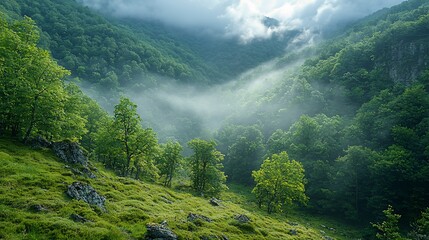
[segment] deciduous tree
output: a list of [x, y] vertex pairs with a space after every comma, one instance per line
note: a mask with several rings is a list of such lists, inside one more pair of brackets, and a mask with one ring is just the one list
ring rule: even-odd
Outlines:
[[196, 192], [200, 194], [216, 195], [226, 188], [225, 182], [227, 178], [221, 170], [223, 167], [222, 162], [224, 157], [222, 153], [215, 149], [216, 145], [214, 141], [207, 141], [200, 139], [194, 139], [190, 141], [189, 140], [188, 145], [194, 152], [189, 159], [190, 164], [192, 173], [191, 178], [193, 187]]
[[271, 158], [266, 159], [258, 171], [253, 171], [252, 175], [256, 183], [256, 185], [252, 191], [256, 196], [259, 207], [266, 206], [268, 214], [279, 210], [281, 211], [283, 207], [291, 205], [296, 202], [305, 204], [308, 198], [305, 194], [305, 188], [304, 169], [301, 163], [294, 160], [290, 160], [286, 152], [272, 155]]
[[119, 102], [115, 107], [113, 119], [109, 119], [105, 121], [104, 125], [99, 127], [99, 131], [95, 135], [95, 151], [98, 158], [108, 166], [119, 172], [124, 176], [132, 176], [138, 179], [144, 177], [152, 180], [158, 178], [158, 170], [155, 165], [154, 160], [158, 150], [158, 144], [155, 132], [151, 129], [143, 129], [140, 121], [140, 117], [137, 113], [137, 105], [130, 101], [128, 98], [122, 97]]
[[371, 225], [379, 231], [376, 235], [377, 238], [383, 240], [402, 240], [405, 238], [402, 238], [399, 232], [399, 220], [402, 216], [394, 213], [393, 207], [389, 205], [387, 209], [383, 211], [384, 214], [386, 218], [386, 220], [380, 223], [373, 224]]
[[159, 157], [158, 158], [158, 168], [160, 169], [160, 173], [162, 177], [164, 177], [163, 185], [169, 187], [171, 187], [172, 180], [175, 173], [178, 167], [181, 165], [182, 157], [181, 155], [182, 147], [179, 142], [169, 141], [168, 142], [162, 145], [161, 146], [161, 153]]
[[126, 163], [122, 171], [123, 175], [127, 175], [130, 170], [130, 165], [132, 157], [138, 152], [137, 138], [138, 134], [137, 134], [140, 127], [140, 117], [137, 113], [137, 105], [132, 102], [127, 98], [121, 97], [119, 104], [115, 106], [114, 115], [114, 129], [116, 132], [116, 137], [123, 145], [123, 150], [125, 154]]

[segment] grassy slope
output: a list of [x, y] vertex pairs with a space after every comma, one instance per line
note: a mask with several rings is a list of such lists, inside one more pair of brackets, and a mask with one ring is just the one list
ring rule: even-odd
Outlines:
[[[118, 177], [98, 166], [97, 179], [86, 179], [76, 176], [52, 155], [50, 150], [35, 150], [7, 140], [0, 140], [0, 239], [121, 239], [140, 239], [144, 237], [146, 223], [167, 220], [170, 228], [182, 239], [198, 239], [202, 236], [207, 236], [211, 235], [220, 236], [224, 234], [230, 239], [322, 239], [322, 235], [327, 235], [340, 239], [350, 239], [350, 236], [346, 237], [345, 232], [338, 229], [331, 231], [321, 228], [321, 221], [305, 217], [298, 217], [279, 215], [267, 215], [262, 211], [254, 210], [254, 204], [249, 202], [246, 196], [230, 192], [223, 195], [223, 207], [212, 207], [206, 199], [197, 197], [187, 193], [174, 191], [157, 185], [145, 183], [129, 179]], [[83, 202], [70, 199], [65, 193], [68, 185], [77, 180], [89, 182], [98, 192], [107, 198], [106, 205], [108, 212], [104, 213]], [[212, 223], [202, 222], [191, 223], [185, 219], [190, 212], [204, 215], [213, 219]], [[232, 217], [236, 214], [247, 214], [253, 221], [249, 224], [238, 224]], [[77, 213], [92, 221], [85, 223], [75, 223], [70, 218], [71, 213]], [[46, 207], [49, 211], [41, 212], [36, 212], [30, 209], [34, 204], [40, 204]], [[293, 236], [288, 234], [290, 229], [296, 229], [299, 235]], [[291, 226], [287, 222], [298, 222], [299, 226]], [[326, 234], [322, 234], [320, 230], [325, 230]]]

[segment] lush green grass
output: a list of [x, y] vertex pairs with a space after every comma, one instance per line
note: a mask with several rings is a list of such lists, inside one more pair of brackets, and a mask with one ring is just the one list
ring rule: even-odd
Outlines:
[[[33, 150], [20, 144], [5, 140], [0, 140], [0, 239], [143, 239], [146, 229], [146, 223], [153, 222], [158, 223], [166, 219], [170, 228], [182, 239], [199, 239], [203, 236], [226, 236], [230, 239], [322, 239], [322, 236], [328, 235], [337, 239], [351, 239], [349, 232], [337, 228], [334, 232], [321, 227], [322, 219], [315, 220], [307, 216], [301, 216], [297, 213], [268, 215], [262, 211], [258, 210], [247, 194], [240, 194], [243, 190], [233, 187], [234, 192], [230, 191], [222, 195], [223, 206], [217, 207], [211, 206], [207, 199], [196, 197], [189, 193], [177, 191], [156, 185], [119, 177], [99, 166], [96, 179], [86, 179], [75, 175], [52, 155], [50, 150]], [[90, 183], [98, 192], [106, 197], [106, 213], [81, 201], [73, 200], [66, 195], [67, 186], [76, 180]], [[186, 217], [190, 212], [204, 215], [214, 220], [211, 222], [199, 221], [189, 222]], [[237, 214], [247, 214], [253, 221], [245, 224], [240, 223], [232, 217]], [[72, 213], [78, 214], [91, 221], [86, 223], [77, 223], [69, 218]], [[46, 207], [47, 211], [37, 212], [31, 209], [36, 203]], [[294, 236], [289, 234], [290, 229], [295, 229], [298, 234]], [[338, 223], [328, 223], [333, 225]]]

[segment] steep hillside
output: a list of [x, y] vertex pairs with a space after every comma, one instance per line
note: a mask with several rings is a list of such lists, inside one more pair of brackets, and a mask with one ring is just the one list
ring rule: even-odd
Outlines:
[[[295, 189], [309, 197], [308, 204], [299, 211], [338, 218], [365, 229], [358, 237], [368, 239], [380, 238], [381, 234], [391, 234], [383, 239], [427, 237], [429, 233], [429, 187], [429, 3], [425, 0], [410, 0], [390, 9], [383, 10], [353, 25], [344, 33], [316, 46], [298, 51], [247, 72], [239, 80], [220, 86], [208, 87], [211, 77], [234, 75], [234, 65], [241, 71], [275, 55], [281, 44], [262, 48], [268, 55], [244, 63], [232, 64], [221, 74], [221, 66], [243, 58], [252, 58], [252, 46], [217, 55], [210, 62], [210, 53], [222, 48], [228, 51], [238, 45], [217, 45], [210, 50], [211, 40], [192, 39], [188, 33], [178, 36], [178, 30], [151, 23], [138, 24], [104, 17], [71, 1], [46, 0], [40, 1], [8, 0], [0, 3], [0, 9], [8, 15], [0, 18], [0, 133], [2, 139], [18, 139], [23, 142], [39, 137], [55, 141], [70, 139], [80, 142], [92, 158], [104, 164], [97, 164], [96, 178], [86, 178], [72, 166], [60, 162], [46, 149], [36, 151], [9, 140], [0, 140], [0, 238], [12, 239], [75, 238], [96, 238], [135, 239], [144, 238], [147, 223], [166, 223], [182, 239], [286, 239], [290, 238], [319, 239], [328, 235], [338, 238], [352, 239], [354, 235], [344, 233], [337, 223], [321, 224], [290, 209], [295, 197], [288, 194]], [[109, 101], [112, 117], [80, 91], [78, 86], [64, 82], [70, 72], [58, 65], [49, 53], [38, 46], [51, 49], [54, 57], [71, 70], [74, 75], [105, 89], [116, 91], [121, 87], [131, 87], [130, 98], [124, 95], [116, 106]], [[89, 193], [98, 192], [107, 199], [105, 210], [71, 199], [66, 192], [75, 181], [89, 184], [96, 189], [86, 188]], [[260, 211], [249, 193], [224, 192], [227, 179], [232, 184], [246, 185], [246, 189], [256, 186], [256, 199], [262, 209], [284, 211], [288, 214], [268, 215]], [[142, 127], [142, 119], [149, 119], [175, 134], [158, 134], [166, 139], [180, 139], [162, 144], [158, 142], [156, 131]], [[210, 206], [207, 200], [189, 193], [219, 194], [223, 201], [221, 207]], [[158, 88], [149, 88], [162, 83], [156, 75], [177, 78], [182, 82], [194, 83], [189, 88], [170, 82]], [[173, 190], [144, 182], [168, 181], [175, 171], [178, 175]], [[274, 165], [269, 162], [284, 163], [285, 168], [273, 167], [265, 175], [274, 177], [264, 182], [258, 169]], [[290, 172], [296, 172], [297, 183], [277, 180]], [[27, 18], [21, 21], [7, 22], [23, 14], [30, 14], [40, 25]], [[275, 190], [286, 184], [291, 190], [277, 195]], [[137, 111], [139, 105], [147, 111], [141, 118]], [[296, 171], [286, 166], [295, 159]], [[42, 29], [42, 42], [38, 41], [38, 29]], [[216, 133], [211, 132], [211, 126], [220, 127]], [[302, 196], [300, 203], [305, 203], [308, 197]], [[401, 231], [400, 226], [412, 226]]]
[[196, 84], [206, 84], [217, 83], [229, 80], [240, 73], [282, 54], [290, 39], [299, 32], [290, 32], [284, 37], [258, 41], [245, 45], [241, 44], [235, 39], [226, 39], [170, 27], [154, 22], [142, 22], [138, 20], [124, 19], [115, 19], [92, 10], [72, 0], [63, 1], [55, 0], [32, 1], [24, 0], [5, 0], [0, 3], [0, 10], [7, 14], [8, 18], [18, 19], [23, 16], [28, 16], [35, 20], [42, 32], [41, 46], [51, 51], [54, 58], [58, 60], [61, 65], [72, 71], [72, 75], [80, 78], [89, 83], [95, 84], [103, 90], [114, 89], [120, 87], [139, 88], [143, 89], [157, 85], [157, 76], [161, 76], [175, 79], [181, 82]]
[[[149, 40], [156, 46], [160, 46], [160, 49], [167, 50], [169, 54], [178, 55], [183, 59], [188, 59], [191, 55], [186, 55], [177, 48], [161, 48], [162, 44], [167, 45], [176, 45], [180, 46], [184, 49], [189, 49], [194, 56], [198, 56], [210, 68], [202, 70], [205, 71], [211, 71], [210, 79], [214, 82], [221, 82], [218, 80], [229, 80], [244, 72], [272, 59], [283, 55], [287, 46], [301, 31], [289, 31], [281, 36], [273, 36], [273, 38], [264, 40], [255, 40], [246, 44], [240, 43], [236, 38], [223, 38], [225, 37], [201, 33], [197, 31], [168, 26], [164, 24], [152, 21], [141, 21], [133, 19], [120, 19], [119, 22], [128, 26], [135, 32], [144, 38]], [[191, 65], [198, 69], [199, 65]]]
[[[391, 8], [382, 10], [354, 24], [345, 32], [316, 46], [299, 53], [288, 54], [279, 61], [279, 65], [300, 60], [302, 55], [310, 56], [296, 74], [285, 76], [277, 87], [265, 95], [257, 115], [264, 117], [263, 121], [275, 119], [272, 124], [264, 124], [271, 127], [276, 125], [281, 128], [288, 128], [301, 115], [323, 113], [330, 115], [340, 115], [353, 116], [360, 106], [385, 89], [390, 89], [394, 87], [405, 88], [420, 82], [426, 84], [425, 75], [429, 69], [429, 2], [420, 0], [411, 0]], [[280, 121], [286, 117], [287, 121]], [[270, 128], [268, 132], [274, 129]]]
[[[159, 50], [159, 45], [155, 46], [144, 39], [141, 39], [126, 27], [112, 23], [104, 17], [77, 3], [73, 0], [62, 1], [52, 0], [35, 1], [17, 0], [7, 0], [0, 3], [1, 8], [5, 10], [9, 17], [19, 18], [19, 16], [28, 16], [35, 20], [42, 32], [41, 46], [50, 50], [61, 65], [72, 71], [73, 75], [81, 78], [90, 83], [96, 83], [104, 89], [114, 89], [120, 86], [131, 86], [135, 85], [145, 87], [154, 85], [153, 79], [147, 79], [146, 74], [151, 73], [182, 80], [205, 81], [204, 73], [191, 67], [189, 62]], [[191, 63], [197, 66], [204, 65], [201, 61]], [[161, 48], [170, 48], [166, 44]], [[140, 79], [146, 78], [142, 81], [134, 81]]]
[[[429, 92], [428, 88], [429, 52], [429, 2], [420, 0], [410, 0], [392, 8], [380, 11], [356, 24], [343, 34], [307, 51], [315, 54], [294, 74], [286, 75], [275, 89], [268, 92], [260, 102], [259, 108], [255, 112], [250, 124], [258, 124], [267, 137], [267, 147], [269, 154], [287, 151], [292, 158], [303, 162], [308, 180], [308, 194], [310, 198], [310, 206], [314, 211], [361, 221], [366, 218], [370, 222], [378, 218], [387, 205], [392, 205], [403, 217], [404, 225], [417, 218], [427, 206], [427, 202], [415, 199], [427, 199], [429, 193], [427, 188], [421, 187], [427, 185], [428, 168], [427, 141], [429, 129]], [[287, 62], [299, 58], [299, 54], [286, 56], [282, 61]], [[238, 119], [235, 124], [249, 124]]]
[[[212, 206], [207, 199], [194, 196], [188, 193], [130, 179], [116, 176], [97, 164], [96, 179], [89, 179], [72, 172], [73, 166], [63, 163], [53, 155], [49, 149], [35, 150], [9, 140], [0, 140], [0, 238], [5, 239], [136, 239], [143, 239], [146, 232], [146, 224], [167, 221], [169, 228], [178, 235], [178, 239], [320, 239], [327, 235], [340, 239], [350, 239], [349, 233], [337, 227], [336, 223], [322, 223], [326, 225], [335, 224], [335, 231], [320, 226], [320, 222], [308, 217], [291, 214], [280, 214], [268, 215], [255, 209], [256, 205], [244, 196], [230, 192], [225, 193], [222, 197], [221, 206]], [[99, 208], [71, 198], [66, 194], [68, 186], [77, 181], [88, 183], [101, 195], [106, 197], [105, 212]], [[211, 218], [210, 222], [198, 218], [192, 221], [187, 217], [191, 213], [198, 214]], [[252, 220], [247, 223], [241, 223], [233, 216], [244, 214]], [[72, 220], [72, 214], [77, 214], [89, 221]]]
[[303, 68], [301, 77], [314, 84], [344, 87], [346, 97], [351, 104], [360, 104], [367, 101], [381, 90], [397, 85], [409, 86], [417, 82], [420, 74], [429, 68], [429, 2], [420, 0], [412, 0], [403, 3], [390, 9], [381, 11], [362, 20], [341, 36], [325, 43], [319, 50], [319, 56], [312, 60], [307, 61]]

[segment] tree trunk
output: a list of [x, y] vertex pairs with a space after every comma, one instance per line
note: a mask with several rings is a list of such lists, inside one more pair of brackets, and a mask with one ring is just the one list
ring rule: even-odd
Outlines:
[[172, 175], [169, 175], [168, 178], [166, 186], [167, 184], [167, 187], [171, 187], [172, 177]]
[[27, 141], [30, 136], [35, 123], [35, 118], [38, 102], [39, 95], [36, 95], [33, 102], [31, 112], [30, 122], [24, 137], [24, 142], [28, 142]]
[[174, 163], [171, 163], [171, 165], [168, 171], [168, 173], [166, 177], [166, 182], [165, 186], [170, 187], [171, 187], [172, 177], [173, 179], [174, 167]]
[[136, 172], [134, 176], [135, 179], [138, 180], [139, 180], [141, 171], [141, 168], [138, 163], [134, 165], [134, 168], [133, 167], [130, 175], [131, 176], [134, 169], [137, 171]]
[[128, 144], [128, 142], [125, 142], [126, 152], [127, 163], [124, 169], [124, 171], [125, 169], [124, 176], [127, 176], [129, 172], [130, 168], [131, 158], [130, 152]]
[[201, 193], [204, 193], [206, 182], [206, 178], [207, 172], [206, 174], [207, 163], [205, 160], [203, 163], [203, 166], [201, 174], [201, 180], [200, 178], [201, 184]]

